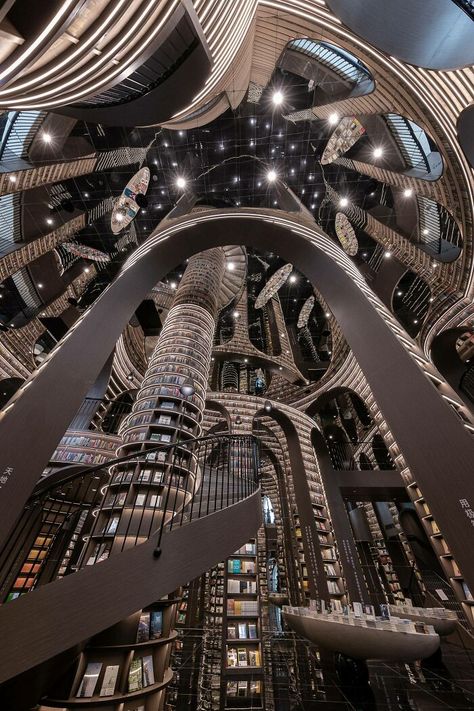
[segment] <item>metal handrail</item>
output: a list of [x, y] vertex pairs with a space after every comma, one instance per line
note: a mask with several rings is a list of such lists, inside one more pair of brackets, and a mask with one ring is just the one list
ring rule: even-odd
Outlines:
[[164, 533], [204, 516], [224, 509], [254, 494], [259, 486], [259, 452], [257, 439], [252, 435], [221, 434], [182, 440], [158, 445], [111, 460], [106, 463], [78, 469], [59, 477], [54, 473], [54, 481], [42, 480], [27, 503], [13, 535], [0, 553], [1, 584], [0, 601], [12, 599], [41, 585], [70, 574], [87, 565], [93, 565], [132, 546], [141, 544], [153, 536], [157, 537], [154, 555], [159, 557]]

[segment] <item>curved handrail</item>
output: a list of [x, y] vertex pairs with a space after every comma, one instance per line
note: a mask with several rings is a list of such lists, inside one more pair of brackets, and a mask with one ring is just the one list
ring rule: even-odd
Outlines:
[[[97, 465], [66, 470], [63, 475], [56, 473], [39, 483], [28, 501], [11, 537], [0, 552], [0, 601], [9, 601], [59, 577], [75, 572], [78, 568], [104, 560], [109, 554], [140, 543], [157, 533], [156, 556], [160, 555], [160, 544], [164, 531], [235, 503], [252, 492], [258, 485], [258, 440], [252, 435], [215, 434], [156, 445], [139, 452], [133, 452]], [[140, 502], [136, 493], [146, 491]], [[64, 553], [68, 540], [70, 545], [66, 557]], [[80, 551], [81, 540], [88, 544]], [[133, 464], [135, 475], [130, 469], [126, 464]], [[20, 575], [22, 569], [28, 572]]]

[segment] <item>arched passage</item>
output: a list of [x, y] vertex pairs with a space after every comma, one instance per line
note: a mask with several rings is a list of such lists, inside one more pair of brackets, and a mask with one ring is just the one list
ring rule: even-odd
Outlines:
[[[346, 255], [315, 224], [304, 224], [277, 210], [211, 210], [172, 221], [165, 221], [129, 259], [116, 279], [93, 305], [74, 325], [0, 416], [0, 469], [6, 478], [0, 510], [0, 537], [6, 537], [52, 452], [134, 310], [155, 283], [177, 264], [193, 254], [215, 246], [252, 244], [260, 249], [274, 250], [308, 276], [332, 310], [386, 420], [454, 555], [474, 590], [474, 548], [462, 544], [472, 533], [471, 520], [461, 514], [459, 499], [474, 499], [474, 483], [471, 476], [474, 442], [456, 415], [443, 400], [385, 320], [382, 305], [377, 302]], [[27, 420], [33, 423], [26, 446], [24, 424]]]

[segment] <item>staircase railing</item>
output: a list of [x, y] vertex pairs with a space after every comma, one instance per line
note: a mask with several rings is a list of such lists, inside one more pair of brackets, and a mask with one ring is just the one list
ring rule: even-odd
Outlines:
[[13, 534], [0, 554], [0, 602], [11, 601], [45, 584], [74, 573], [80, 568], [98, 563], [126, 549], [144, 542], [157, 533], [155, 556], [160, 556], [163, 534], [192, 521], [228, 507], [250, 496], [259, 486], [259, 463], [258, 442], [254, 436], [216, 435], [151, 447], [141, 452], [114, 459], [104, 464], [78, 470], [77, 466], [57, 471], [39, 482], [32, 496], [26, 505]]

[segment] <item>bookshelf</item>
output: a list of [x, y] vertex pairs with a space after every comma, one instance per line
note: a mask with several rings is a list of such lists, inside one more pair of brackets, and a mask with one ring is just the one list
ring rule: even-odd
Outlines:
[[80, 655], [69, 684], [70, 693], [66, 698], [50, 698], [44, 703], [62, 707], [67, 711], [77, 707], [94, 709], [98, 707], [113, 711], [119, 707], [127, 710], [160, 708], [166, 687], [172, 682], [173, 673], [169, 667], [171, 648], [178, 634], [172, 629], [179, 600], [172, 596], [168, 596], [145, 608], [93, 638]]
[[251, 539], [226, 560], [224, 582], [224, 613], [223, 625], [224, 653], [222, 682], [223, 703], [225, 708], [262, 708], [263, 688], [263, 668], [261, 630], [260, 587], [256, 539]]

